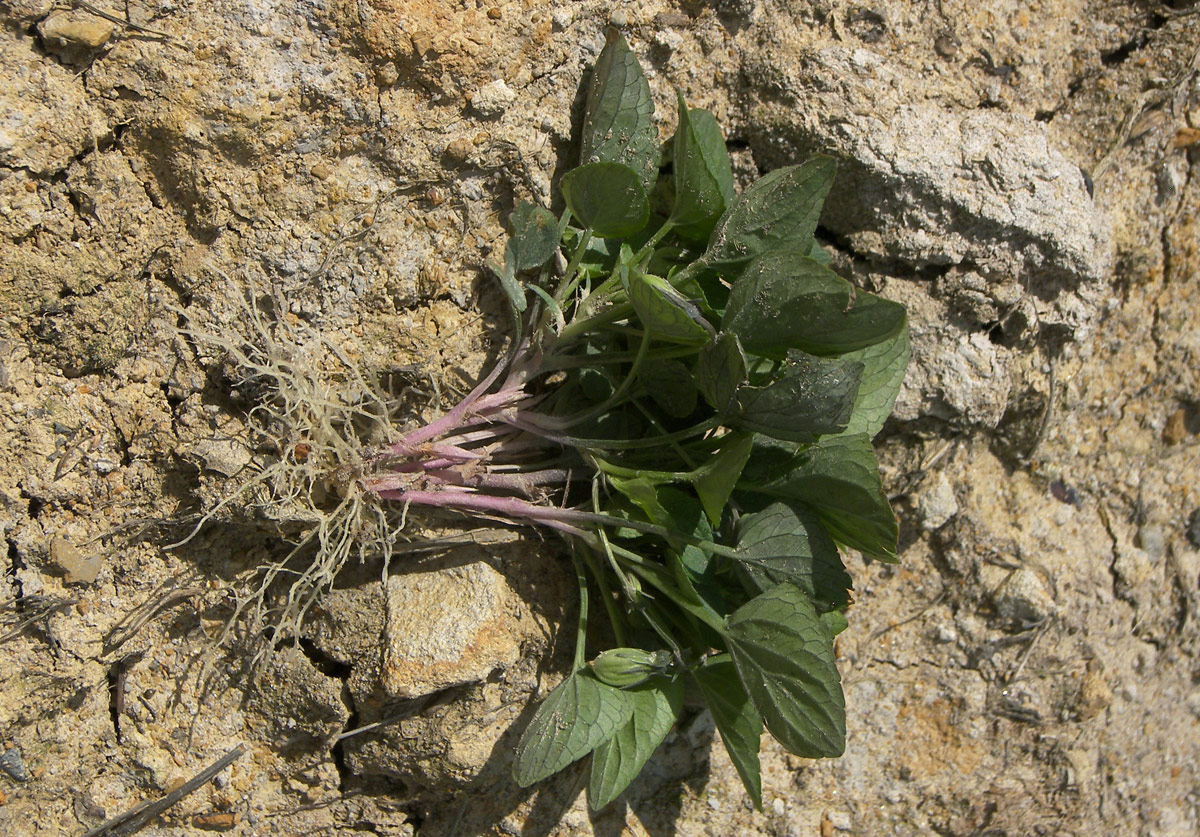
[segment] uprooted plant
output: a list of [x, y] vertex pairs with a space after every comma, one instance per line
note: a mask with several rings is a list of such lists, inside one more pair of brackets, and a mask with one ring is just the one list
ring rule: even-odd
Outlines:
[[[805, 757], [837, 757], [844, 749], [846, 712], [832, 643], [845, 622], [851, 584], [839, 546], [885, 561], [895, 561], [898, 529], [880, 482], [871, 442], [891, 410], [909, 355], [903, 306], [855, 289], [830, 269], [813, 233], [835, 169], [828, 157], [773, 171], [736, 196], [724, 139], [713, 115], [680, 102], [669, 173], [663, 174], [650, 89], [625, 39], [611, 31], [587, 91], [580, 165], [561, 177], [562, 216], [529, 204], [517, 206], [502, 265], [493, 266], [513, 310], [514, 337], [503, 359], [470, 393], [440, 417], [376, 446], [323, 442], [340, 467], [336, 495], [368, 533], [387, 541], [380, 509], [424, 507], [557, 530], [569, 548], [579, 580], [579, 622], [573, 669], [543, 703], [521, 739], [514, 767], [518, 783], [531, 785], [591, 753], [590, 804], [603, 807], [625, 789], [673, 726], [689, 689], [703, 698], [750, 796], [760, 805], [759, 741], [764, 725], [787, 750]], [[589, 595], [598, 597], [615, 642], [588, 662]], [[328, 581], [348, 554], [350, 539], [317, 536], [337, 543], [337, 559], [324, 558], [305, 591]], [[308, 501], [323, 477], [314, 471], [292, 484], [293, 500]], [[292, 393], [273, 418], [286, 423], [308, 396]], [[322, 438], [346, 440], [344, 426], [324, 421]], [[324, 405], [344, 403], [332, 394], [317, 394]]]

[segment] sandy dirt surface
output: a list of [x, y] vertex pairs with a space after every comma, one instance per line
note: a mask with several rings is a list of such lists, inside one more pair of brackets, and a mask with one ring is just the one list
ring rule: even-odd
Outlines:
[[[70, 3], [0, 0], [0, 447], [0, 533], [0, 833], [18, 835], [80, 834], [176, 789], [228, 752], [242, 753], [144, 827], [143, 834], [620, 835], [1193, 835], [1200, 830], [1200, 9], [1194, 2], [873, 2], [762, 0], [643, 3], [381, 0]], [[319, 427], [288, 435], [255, 411], [270, 394], [230, 349], [294, 370], [294, 380], [350, 417], [387, 398], [388, 421], [353, 425], [366, 441], [443, 409], [475, 382], [503, 345], [508, 319], [485, 263], [503, 246], [503, 220], [518, 198], [551, 205], [558, 176], [575, 162], [581, 87], [610, 20], [623, 28], [647, 69], [666, 138], [676, 87], [722, 122], [740, 181], [822, 150], [839, 157], [840, 174], [819, 232], [836, 268], [865, 287], [909, 305], [914, 349], [909, 379], [877, 447], [903, 531], [899, 566], [849, 559], [857, 597], [837, 649], [849, 710], [847, 755], [819, 764], [763, 747], [764, 810], [752, 810], [706, 712], [688, 711], [630, 792], [599, 814], [587, 812], [580, 768], [523, 791], [510, 779], [514, 745], [538, 698], [561, 678], [570, 653], [573, 587], [552, 539], [506, 529], [463, 533], [453, 520], [410, 519], [385, 574], [379, 534], [399, 519], [354, 512], [339, 573], [310, 607], [295, 643], [252, 671], [246, 624], [217, 642], [268, 566], [311, 559], [302, 543], [343, 496], [348, 463], [319, 447]], [[285, 498], [267, 476], [280, 460], [310, 465]], [[409, 542], [448, 536], [457, 543], [427, 550]]]

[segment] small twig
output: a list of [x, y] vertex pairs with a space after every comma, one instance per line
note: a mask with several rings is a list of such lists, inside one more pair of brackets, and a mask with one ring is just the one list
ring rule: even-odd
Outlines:
[[1042, 415], [1038, 431], [1030, 447], [1023, 460], [1026, 465], [1032, 461], [1045, 437], [1053, 419], [1053, 411], [1056, 393], [1056, 373], [1057, 363], [1056, 358], [1052, 356], [1049, 361], [1048, 392], [1046, 405]]
[[1020, 675], [1024, 668], [1034, 648], [1042, 636], [1045, 634], [1054, 618], [1048, 616], [1041, 625], [1025, 650], [1023, 651], [1016, 667], [1010, 674], [1006, 676], [1004, 681], [1006, 684], [1014, 682]]
[[393, 724], [413, 716], [413, 711], [409, 711], [396, 714], [378, 721], [343, 732], [338, 735], [333, 739], [334, 743], [340, 742], [346, 739]]
[[111, 629], [105, 639], [105, 647], [110, 650], [118, 648], [135, 635], [143, 626], [169, 607], [187, 599], [204, 593], [204, 588], [192, 586], [168, 590], [156, 598], [147, 600], [130, 612], [124, 619]]
[[148, 800], [121, 814], [108, 820], [86, 833], [83, 837], [114, 837], [133, 834], [145, 827], [152, 820], [212, 779], [226, 767], [245, 753], [246, 749], [245, 745], [239, 745], [175, 790], [156, 800]]
[[1196, 14], [1200, 14], [1200, 6], [1195, 6], [1188, 8], [1173, 8], [1163, 3], [1159, 3], [1154, 10], [1156, 14], [1168, 19], [1179, 18]]
[[11, 603], [14, 608], [18, 605], [30, 614], [8, 631], [0, 635], [0, 643], [4, 643], [17, 637], [23, 633], [25, 629], [37, 622], [47, 620], [50, 616], [59, 611], [64, 610], [76, 604], [76, 599], [67, 599], [51, 596], [31, 595], [0, 602], [0, 610], [4, 609]]
[[176, 40], [168, 33], [153, 29], [113, 15], [102, 10], [83, 0], [74, 0], [75, 6], [110, 22], [142, 33], [162, 38], [171, 41]]
[[945, 441], [934, 453], [918, 466], [917, 470], [906, 477], [902, 486], [888, 497], [889, 502], [893, 502], [909, 494], [912, 490], [930, 471], [938, 463], [957, 445], [958, 438], [954, 437]]

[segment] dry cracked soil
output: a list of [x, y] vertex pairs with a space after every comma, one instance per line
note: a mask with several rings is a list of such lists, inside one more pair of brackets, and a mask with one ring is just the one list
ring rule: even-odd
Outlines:
[[[1196, 835], [1200, 824], [1200, 13], [1194, 0], [860, 0], [650, 0], [644, 3], [549, 0], [211, 0], [0, 0], [0, 450], [0, 800], [2, 834], [647, 835]], [[611, 22], [622, 27], [647, 70], [666, 139], [677, 89], [719, 117], [741, 182], [820, 150], [838, 157], [840, 174], [818, 232], [837, 269], [861, 285], [909, 306], [914, 351], [907, 381], [877, 448], [902, 529], [901, 563], [888, 567], [849, 556], [857, 600], [837, 649], [850, 713], [847, 755], [837, 761], [806, 761], [764, 744], [764, 810], [750, 807], [707, 713], [689, 710], [628, 794], [600, 813], [588, 813], [578, 768], [524, 791], [510, 779], [513, 744], [536, 699], [563, 676], [574, 590], [552, 540], [505, 529], [461, 533], [450, 520], [410, 520], [403, 537], [457, 542], [395, 555], [386, 574], [364, 526], [344, 568], [315, 601], [295, 643], [251, 671], [239, 633], [214, 643], [257, 576], [321, 523], [301, 497], [263, 497], [253, 480], [281, 456], [303, 463], [307, 449], [280, 450], [253, 413], [265, 394], [240, 375], [228, 349], [264, 340], [339, 404], [381, 387], [416, 421], [471, 386], [504, 341], [507, 319], [485, 263], [503, 243], [503, 220], [517, 199], [552, 204], [557, 179], [574, 161], [580, 87]], [[187, 789], [154, 817], [121, 819], [131, 808]], [[201, 772], [229, 752], [235, 756], [209, 778]]]

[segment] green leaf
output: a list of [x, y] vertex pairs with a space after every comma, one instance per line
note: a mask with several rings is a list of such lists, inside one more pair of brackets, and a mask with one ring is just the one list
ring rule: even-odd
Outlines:
[[[689, 493], [673, 486], [663, 486], [656, 487], [657, 506], [663, 517], [653, 518], [653, 522], [665, 526], [678, 533], [703, 540], [713, 541], [713, 531], [706, 518], [703, 507], [697, 499]], [[674, 544], [682, 556], [686, 565], [700, 573], [707, 564], [708, 554], [699, 548], [679, 541]]]
[[762, 810], [762, 796], [759, 754], [763, 724], [761, 716], [743, 687], [733, 663], [726, 654], [710, 659], [692, 671], [731, 760], [756, 808]]
[[884, 562], [895, 562], [898, 537], [897, 521], [884, 492], [870, 438], [863, 434], [826, 437], [797, 455], [793, 468], [761, 487], [776, 496], [797, 499], [813, 507], [836, 541]]
[[831, 637], [836, 637], [846, 629], [849, 625], [847, 618], [841, 610], [833, 610], [820, 614], [821, 620], [825, 625], [828, 630]]
[[721, 130], [714, 116], [706, 110], [688, 110], [682, 94], [677, 91], [679, 119], [674, 141], [674, 180], [675, 202], [672, 217], [677, 232], [687, 239], [707, 240], [719, 218], [734, 195], [731, 163]]
[[674, 724], [682, 708], [683, 691], [682, 682], [659, 676], [637, 688], [625, 690], [633, 707], [631, 717], [612, 738], [598, 747], [593, 756], [588, 793], [589, 806], [594, 810], [598, 810], [613, 801], [637, 776]]
[[579, 369], [578, 376], [580, 392], [591, 402], [600, 403], [608, 399], [615, 390], [615, 385], [606, 372], [601, 368], [585, 368]]
[[649, 207], [645, 188], [637, 174], [629, 167], [620, 163], [600, 162], [581, 166], [568, 172], [561, 179], [561, 189], [571, 214], [584, 226], [599, 236], [609, 238], [624, 238], [634, 235], [644, 227], [649, 219]]
[[[619, 257], [620, 247], [618, 241], [592, 236], [587, 244], [579, 267], [593, 277], [606, 276], [612, 273], [616, 268]], [[574, 252], [584, 231], [576, 226], [568, 226], [563, 235], [562, 244], [564, 252]]]
[[770, 384], [760, 387], [744, 384], [736, 392], [738, 411], [730, 420], [738, 426], [778, 438], [796, 442], [811, 442], [821, 435], [837, 433], [845, 428], [850, 418], [863, 367], [860, 362], [819, 358], [792, 349], [787, 355], [788, 361], [781, 376]]
[[581, 164], [608, 162], [624, 164], [635, 172], [645, 192], [649, 192], [657, 178], [660, 155], [660, 146], [653, 118], [654, 106], [648, 82], [636, 57], [621, 34], [614, 27], [606, 30], [606, 44], [595, 65], [587, 95], [581, 141]]
[[[719, 620], [719, 613], [725, 612], [725, 585], [715, 576], [719, 565], [711, 554], [697, 546], [677, 541], [672, 544], [673, 550], [667, 555], [679, 587], [679, 592], [697, 608]], [[676, 532], [706, 541], [714, 541], [714, 533], [701, 503], [689, 493], [671, 486], [660, 486], [657, 490], [658, 506], [665, 514], [665, 518], [653, 521]]]
[[752, 261], [732, 288], [722, 321], [722, 330], [737, 332], [746, 351], [761, 354], [777, 354], [793, 347], [818, 355], [842, 354], [862, 349], [893, 337], [905, 327], [905, 309], [900, 305], [860, 291], [856, 295], [852, 285], [832, 271], [795, 251], [785, 250], [766, 254]]
[[864, 370], [849, 422], [843, 433], [848, 435], [862, 433], [872, 438], [879, 433], [890, 414], [904, 378], [910, 355], [908, 327], [902, 327], [900, 331], [890, 339], [858, 351], [842, 355], [842, 359], [853, 360], [863, 364]]
[[739, 524], [738, 543], [739, 559], [749, 566], [758, 586], [764, 590], [784, 582], [793, 584], [821, 605], [823, 611], [843, 607], [849, 603], [852, 582], [843, 565], [837, 546], [821, 524], [815, 512], [801, 505], [777, 501], [758, 512], [743, 516]]
[[698, 307], [682, 295], [666, 280], [634, 270], [630, 270], [623, 275], [628, 277], [628, 293], [630, 301], [640, 320], [655, 338], [677, 343], [703, 345], [713, 338], [716, 332], [703, 316]]
[[643, 365], [638, 371], [638, 376], [644, 385], [649, 395], [666, 414], [678, 418], [688, 417], [695, 409], [698, 398], [696, 385], [691, 372], [681, 361], [674, 359], [665, 359]]
[[701, 350], [697, 363], [696, 374], [697, 384], [706, 401], [722, 416], [736, 409], [735, 398], [738, 388], [746, 382], [748, 375], [745, 357], [737, 336], [731, 333], [721, 333], [713, 343]]
[[753, 258], [772, 250], [785, 248], [806, 254], [810, 249], [822, 205], [832, 183], [836, 166], [830, 157], [818, 156], [801, 165], [776, 169], [758, 180], [737, 197], [718, 222], [702, 260], [704, 264], [729, 275], [734, 275]]
[[718, 526], [730, 496], [753, 449], [753, 438], [750, 434], [730, 433], [723, 438], [720, 449], [701, 466], [700, 473], [693, 479], [693, 484], [712, 526]]
[[615, 440], [619, 441], [641, 437], [647, 430], [644, 417], [632, 409], [624, 409], [620, 407], [580, 422], [571, 427], [572, 435], [579, 447], [605, 449], [608, 442]]
[[506, 262], [513, 267], [514, 272], [539, 268], [552, 257], [558, 246], [560, 236], [559, 221], [547, 210], [527, 202], [519, 202], [510, 217], [511, 233], [506, 245]]
[[514, 776], [520, 786], [527, 787], [553, 774], [586, 755], [611, 738], [628, 722], [634, 710], [626, 692], [602, 683], [586, 670], [578, 670], [569, 675], [543, 702], [524, 732], [517, 748]]
[[780, 584], [742, 606], [726, 620], [726, 638], [729, 650], [743, 684], [772, 735], [790, 752], [808, 758], [841, 756], [845, 747], [845, 703], [828, 628], [821, 620], [807, 595], [791, 584]]
[[672, 276], [672, 281], [679, 290], [692, 298], [698, 299], [707, 311], [711, 312], [717, 318], [721, 317], [729, 296], [730, 288], [720, 277], [716, 271], [705, 269], [688, 275], [677, 281]]
[[671, 515], [660, 505], [657, 487], [661, 484], [661, 480], [651, 480], [644, 476], [626, 477], [619, 477], [608, 473], [607, 480], [618, 492], [626, 497], [638, 508], [642, 510], [649, 521], [661, 525], [669, 523]]
[[821, 246], [819, 242], [814, 241], [809, 253], [809, 258], [818, 263], [824, 265], [829, 265], [831, 262], [831, 258], [828, 252]]
[[765, 492], [769, 491], [792, 474], [798, 465], [806, 446], [757, 434], [754, 437], [754, 447], [750, 458], [742, 474], [742, 483], [739, 487]]
[[524, 289], [515, 277], [515, 270], [512, 263], [508, 260], [506, 255], [506, 263], [503, 267], [489, 262], [489, 266], [500, 280], [501, 287], [510, 303], [514, 314], [514, 320], [519, 328], [520, 320], [519, 315], [527, 309], [527, 301]]

